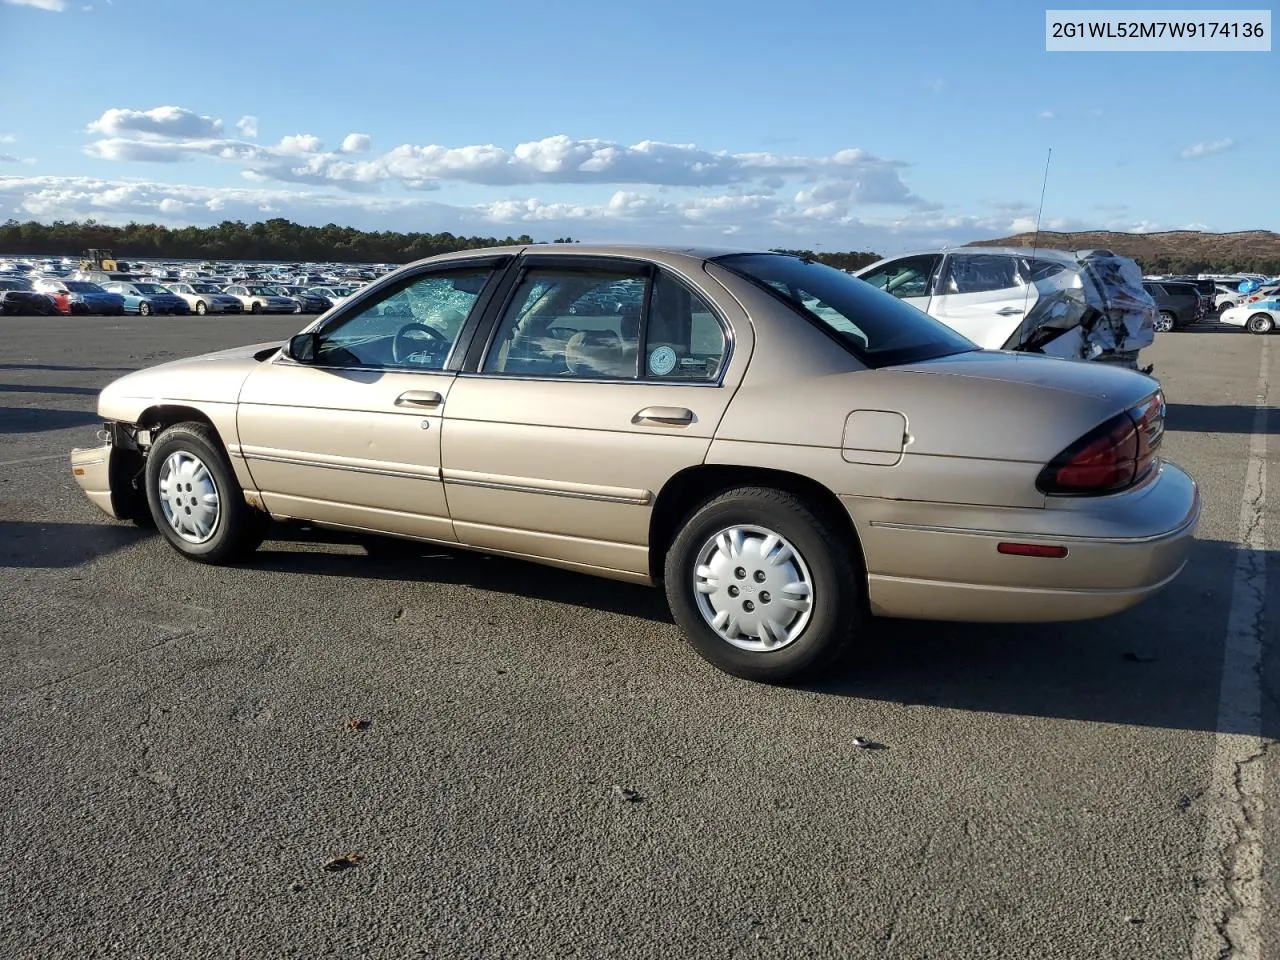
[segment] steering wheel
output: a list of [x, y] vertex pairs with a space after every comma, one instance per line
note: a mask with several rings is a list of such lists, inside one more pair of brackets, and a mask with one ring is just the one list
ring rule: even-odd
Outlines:
[[409, 340], [421, 340], [421, 337], [409, 337], [408, 334], [415, 333], [421, 333], [426, 334], [428, 338], [444, 342], [445, 337], [439, 330], [429, 325], [417, 322], [413, 322], [403, 325], [396, 333], [392, 342], [392, 355], [394, 362], [399, 363], [407, 362], [407, 358], [415, 351], [410, 348]]

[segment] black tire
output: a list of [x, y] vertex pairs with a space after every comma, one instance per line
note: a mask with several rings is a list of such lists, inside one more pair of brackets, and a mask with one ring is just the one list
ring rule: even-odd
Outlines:
[[255, 301], [252, 305], [251, 309], [251, 313], [256, 314], [262, 314], [262, 308], [261, 304]]
[[138, 311], [140, 316], [148, 316], [152, 313], [150, 305], [145, 300], [139, 303]]
[[[211, 564], [229, 563], [255, 550], [265, 537], [270, 521], [266, 514], [249, 506], [214, 430], [208, 425], [196, 422], [183, 422], [165, 429], [152, 446], [146, 463], [146, 493], [150, 512], [156, 526], [175, 549], [188, 559]], [[218, 500], [219, 511], [208, 538], [197, 544], [183, 538], [166, 517], [159, 481], [167, 460], [176, 453], [184, 453], [199, 460], [210, 475]]]
[[1274, 321], [1269, 314], [1260, 312], [1249, 317], [1246, 323], [1246, 328], [1252, 333], [1261, 335], [1270, 333], [1274, 327]]
[[294, 307], [293, 314], [299, 314], [303, 313], [303, 308], [301, 304], [299, 304]]
[[197, 301], [195, 309], [195, 314], [202, 316], [206, 315], [207, 311], [207, 307], [204, 301]]
[[[774, 683], [795, 680], [834, 660], [854, 637], [866, 617], [859, 557], [848, 535], [834, 521], [793, 494], [773, 488], [743, 487], [725, 491], [703, 502], [689, 514], [667, 553], [664, 566], [665, 589], [672, 614], [692, 646], [702, 657], [725, 672], [746, 679]], [[809, 618], [796, 637], [777, 649], [753, 651], [734, 646], [711, 626], [699, 608], [695, 577], [700, 554], [722, 530], [736, 526], [763, 528], [783, 537], [803, 560], [810, 576], [812, 601]], [[761, 602], [770, 602], [768, 594], [755, 590], [748, 577], [741, 578], [743, 594], [750, 592]]]

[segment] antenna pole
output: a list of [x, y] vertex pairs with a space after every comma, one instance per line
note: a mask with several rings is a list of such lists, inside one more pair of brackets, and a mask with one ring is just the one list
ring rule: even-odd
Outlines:
[[1038, 245], [1038, 237], [1040, 230], [1041, 219], [1043, 211], [1045, 195], [1047, 187], [1047, 180], [1052, 153], [1052, 148], [1050, 148], [1047, 156], [1042, 184], [1042, 191], [1041, 195], [1032, 247], [1033, 257]]
[[1026, 314], [1031, 290], [1034, 284], [1034, 261], [1036, 252], [1038, 248], [1038, 240], [1047, 184], [1047, 180], [1052, 153], [1052, 148], [1050, 148], [1047, 156], [1042, 184], [1042, 188], [1032, 247], [1032, 262], [1029, 266], [1031, 273], [1027, 283], [1024, 298], [1023, 318], [1025, 323]]

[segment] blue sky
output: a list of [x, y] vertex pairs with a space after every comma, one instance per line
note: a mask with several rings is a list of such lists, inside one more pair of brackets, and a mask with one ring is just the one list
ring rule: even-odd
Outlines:
[[1280, 227], [1280, 196], [1275, 179], [1280, 139], [1273, 108], [1280, 85], [1280, 53], [1046, 53], [1043, 4], [1014, 3], [650, 0], [644, 3], [381, 0], [358, 4], [308, 0], [0, 0], [0, 34], [39, 54], [0, 62], [0, 217], [201, 224], [282, 216], [308, 223], [493, 236], [706, 242], [883, 252], [998, 236], [1034, 223], [1046, 154], [1053, 149], [1043, 221], [1045, 229], [1239, 229]]

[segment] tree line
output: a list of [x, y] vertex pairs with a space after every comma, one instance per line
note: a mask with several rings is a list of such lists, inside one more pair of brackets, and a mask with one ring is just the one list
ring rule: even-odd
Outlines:
[[[44, 223], [11, 219], [0, 225], [0, 255], [80, 256], [88, 248], [107, 248], [121, 259], [161, 259], [402, 263], [462, 249], [536, 243], [529, 235], [498, 237], [460, 236], [450, 233], [367, 231], [330, 224], [320, 227], [300, 225], [281, 217], [259, 222], [224, 221], [214, 226], [171, 228], [157, 224], [133, 222], [115, 227], [91, 220]], [[1136, 257], [1144, 272], [1161, 274], [1246, 271], [1272, 275], [1280, 273], [1280, 257], [1265, 254], [1228, 259], [1228, 255], [1162, 256]], [[829, 252], [774, 248], [779, 252], [804, 256], [844, 270], [857, 270], [881, 258], [879, 254], [867, 251]], [[568, 237], [559, 237], [554, 243], [578, 242]]]

